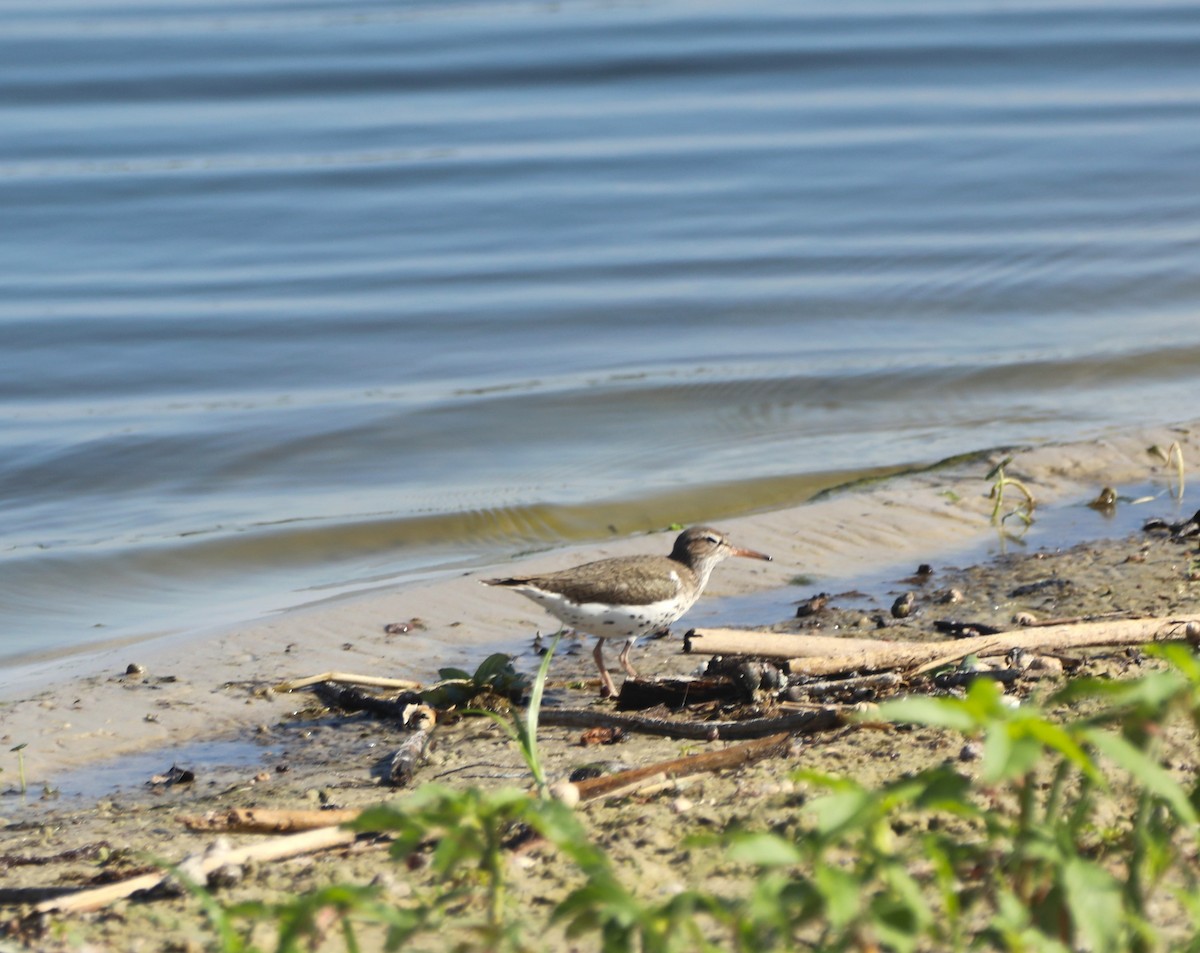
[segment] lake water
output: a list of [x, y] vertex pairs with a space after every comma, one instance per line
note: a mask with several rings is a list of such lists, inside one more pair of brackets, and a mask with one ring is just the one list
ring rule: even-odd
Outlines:
[[1200, 5], [1138, 2], [430, 2], [11, 0], [0, 40], [0, 654], [5, 660], [152, 633], [201, 628], [352, 589], [380, 585], [540, 547], [795, 503], [847, 477], [1016, 442], [1086, 437], [1113, 427], [1200, 417]]

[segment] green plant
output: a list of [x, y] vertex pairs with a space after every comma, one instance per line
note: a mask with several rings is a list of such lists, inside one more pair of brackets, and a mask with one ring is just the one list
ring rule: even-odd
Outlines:
[[[275, 935], [275, 953], [292, 953], [312, 949], [317, 941], [328, 932], [330, 926], [336, 926], [347, 953], [358, 953], [362, 949], [355, 924], [381, 924], [400, 932], [408, 932], [421, 913], [399, 909], [379, 899], [380, 889], [375, 886], [334, 885], [318, 889], [281, 902], [248, 901], [227, 905], [221, 904], [209, 890], [197, 884], [175, 867], [175, 876], [199, 902], [210, 925], [214, 930], [221, 953], [258, 953], [262, 949], [253, 943], [252, 934], [255, 923], [266, 921], [273, 923]], [[330, 913], [332, 923], [323, 922]]]
[[[979, 792], [990, 809], [980, 813], [987, 836], [965, 853], [978, 878], [973, 896], [992, 920], [984, 935], [998, 945], [1011, 945], [1031, 929], [1048, 941], [1095, 950], [1144, 950], [1154, 946], [1148, 911], [1160, 898], [1168, 874], [1191, 889], [1196, 879], [1184, 859], [1195, 852], [1198, 828], [1194, 797], [1159, 763], [1157, 726], [1182, 704], [1197, 718], [1196, 691], [1176, 669], [1122, 684], [1097, 680], [1076, 680], [1051, 700], [1055, 705], [1103, 701], [1098, 713], [1060, 725], [1032, 706], [1008, 707], [991, 681], [976, 681], [964, 699], [909, 699], [881, 705], [882, 717], [955, 729], [983, 739]], [[1101, 790], [1132, 802], [1127, 821], [1114, 827], [1101, 821], [1096, 794]], [[1015, 799], [1013, 810], [994, 809]], [[1163, 656], [1178, 656], [1176, 649], [1166, 649]]]
[[[1024, 522], [1026, 526], [1032, 523], [1032, 513], [1036, 503], [1033, 494], [1021, 480], [1005, 475], [1005, 468], [1014, 459], [1010, 456], [1005, 458], [988, 472], [984, 479], [993, 482], [988, 497], [995, 500], [991, 517], [992, 524], [1001, 524], [1010, 517], [1015, 515]], [[1005, 487], [1012, 487], [1020, 492], [1024, 498], [1020, 505], [1002, 516], [1000, 514], [1003, 504]]]
[[1169, 467], [1173, 458], [1176, 464], [1177, 486], [1176, 499], [1182, 500], [1185, 487], [1185, 465], [1181, 446], [1178, 441], [1173, 441], [1165, 452], [1159, 445], [1153, 445], [1148, 448], [1148, 452], [1162, 461], [1165, 465]]
[[[519, 789], [457, 790], [435, 784], [365, 813], [353, 826], [392, 835], [394, 858], [428, 872], [403, 905], [387, 905], [372, 888], [328, 887], [280, 904], [205, 905], [227, 953], [249, 953], [251, 948], [235, 922], [271, 920], [283, 953], [320, 934], [320, 923], [331, 919], [347, 949], [356, 949], [358, 926], [383, 930], [389, 951], [437, 934], [441, 949], [523, 951], [544, 947], [543, 924], [530, 925], [514, 895], [507, 851], [512, 840], [535, 836], [556, 852], [556, 869], [575, 885], [549, 909], [549, 922], [564, 929], [567, 940], [610, 953], [634, 949], [647, 953], [705, 950], [1000, 950], [1111, 953], [1183, 948], [1200, 951], [1197, 855], [1200, 851], [1200, 781], [1163, 766], [1168, 729], [1200, 733], [1200, 661], [1182, 644], [1147, 649], [1168, 666], [1132, 681], [1076, 679], [1040, 706], [1011, 703], [992, 680], [977, 680], [962, 697], [911, 697], [883, 704], [870, 718], [955, 732], [980, 743], [981, 756], [968, 770], [950, 762], [873, 786], [806, 770], [794, 775], [812, 794], [785, 830], [732, 830], [687, 838], [684, 848], [710, 849], [737, 879], [688, 886], [664, 898], [644, 899], [623, 882], [621, 872], [568, 806]], [[528, 712], [509, 727], [544, 792], [536, 744], [538, 711], [549, 662], [547, 657], [535, 678]], [[1174, 911], [1177, 935], [1164, 939], [1157, 928], [1165, 906]]]
[[[1186, 648], [1176, 645], [1155, 649], [1173, 668], [1132, 682], [1076, 681], [1049, 701], [1056, 706], [1081, 706], [1094, 712], [1060, 723], [1033, 705], [1010, 706], [993, 681], [978, 680], [962, 698], [913, 697], [883, 704], [870, 718], [949, 729], [983, 742], [974, 780], [947, 763], [870, 789], [853, 780], [800, 771], [796, 778], [820, 793], [805, 805], [797, 835], [745, 830], [708, 840], [730, 859], [751, 865], [750, 892], [722, 902], [720, 918], [738, 950], [813, 949], [963, 949], [1139, 951], [1165, 948], [1153, 925], [1156, 912], [1170, 902], [1194, 929], [1200, 922], [1195, 859], [1200, 845], [1196, 781], [1190, 791], [1160, 764], [1162, 725], [1181, 714], [1200, 732], [1200, 663]], [[1111, 816], [1113, 800], [1130, 806], [1126, 815]]]
[[444, 668], [439, 670], [439, 683], [420, 693], [423, 701], [433, 707], [443, 709], [462, 706], [487, 693], [512, 701], [518, 700], [529, 686], [528, 678], [514, 668], [512, 657], [503, 653], [495, 653], [482, 661], [473, 674], [457, 668]]
[[27, 747], [28, 742], [21, 742], [9, 750], [17, 754], [18, 768], [19, 790], [23, 796], [27, 791], [27, 782], [23, 754], [24, 749]]
[[549, 796], [547, 780], [540, 759], [537, 742], [537, 729], [541, 704], [550, 664], [561, 638], [561, 632], [545, 652], [537, 674], [534, 679], [524, 717], [517, 715], [506, 718], [498, 713], [486, 710], [471, 710], [476, 714], [481, 714], [491, 718], [505, 730], [518, 747], [534, 780], [539, 796], [544, 798]]

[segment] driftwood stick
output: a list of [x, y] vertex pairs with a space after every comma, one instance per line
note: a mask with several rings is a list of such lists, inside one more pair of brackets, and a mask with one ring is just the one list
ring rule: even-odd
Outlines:
[[345, 809], [333, 810], [311, 809], [232, 808], [227, 810], [210, 812], [202, 815], [181, 815], [178, 819], [184, 826], [193, 831], [256, 833], [288, 833], [311, 830], [343, 824], [355, 819], [361, 812], [357, 809]]
[[[223, 867], [240, 865], [254, 861], [272, 861], [352, 843], [356, 836], [355, 832], [335, 827], [324, 827], [317, 829], [288, 835], [245, 847], [217, 852], [200, 860], [197, 871], [200, 876], [205, 876]], [[112, 903], [158, 886], [172, 876], [170, 872], [154, 872], [120, 882], [82, 890], [68, 895], [44, 901], [34, 908], [37, 913], [79, 913], [99, 910]]]
[[738, 767], [781, 754], [787, 749], [791, 735], [787, 731], [717, 751], [674, 759], [601, 777], [574, 783], [581, 801], [591, 801], [629, 792], [663, 780], [669, 780], [697, 774]]
[[790, 634], [721, 628], [690, 630], [684, 637], [684, 653], [727, 656], [741, 655], [785, 660], [806, 655], [819, 656], [830, 656], [877, 649], [884, 641], [877, 639], [825, 636], [805, 634]]
[[562, 727], [617, 727], [625, 730], [666, 737], [707, 740], [741, 740], [757, 738], [782, 732], [803, 733], [816, 732], [837, 727], [845, 723], [842, 714], [831, 707], [773, 717], [715, 722], [688, 722], [616, 713], [576, 709], [542, 709], [539, 718], [540, 725]]
[[[952, 644], [944, 642], [892, 642], [807, 636], [783, 636], [774, 634], [766, 644], [758, 638], [762, 633], [733, 630], [696, 630], [690, 635], [691, 649], [719, 654], [747, 654], [780, 657], [774, 652], [785, 652], [790, 647], [796, 651], [786, 656], [792, 673], [827, 675], [845, 671], [877, 671], [887, 669], [914, 669], [936, 661], [948, 663], [971, 654], [987, 653], [1002, 654], [1015, 649], [1038, 652], [1100, 646], [1128, 646], [1167, 641], [1187, 641], [1195, 643], [1200, 639], [1200, 615], [1192, 614], [1171, 618], [1120, 619], [1020, 630], [958, 640]], [[843, 644], [831, 651], [827, 651], [829, 641]]]
[[337, 672], [328, 672], [283, 682], [274, 686], [274, 690], [281, 693], [293, 691], [322, 682], [332, 682], [340, 684], [355, 685], [403, 691], [420, 691], [423, 686], [418, 682], [369, 675]]

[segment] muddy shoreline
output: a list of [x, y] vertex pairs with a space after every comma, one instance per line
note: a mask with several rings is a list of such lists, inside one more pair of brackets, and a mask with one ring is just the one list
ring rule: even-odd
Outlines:
[[[213, 835], [188, 833], [177, 816], [237, 806], [362, 808], [394, 794], [383, 783], [387, 762], [406, 732], [368, 716], [328, 712], [308, 692], [279, 697], [265, 691], [279, 669], [254, 661], [238, 678], [214, 684], [193, 670], [182, 676], [164, 666], [92, 677], [94, 684], [115, 697], [126, 726], [97, 725], [77, 681], [20, 701], [24, 717], [69, 720], [114, 741], [113, 753], [131, 770], [165, 773], [173, 760], [195, 772], [194, 781], [169, 785], [127, 781], [117, 791], [53, 792], [51, 764], [84, 772], [98, 760], [73, 756], [70, 743], [59, 748], [62, 758], [27, 762], [28, 791], [20, 796], [11, 752], [0, 781], [8, 791], [0, 800], [0, 860], [6, 888], [72, 887], [131, 875], [154, 857], [173, 861], [205, 847]], [[829, 575], [798, 572], [795, 562], [765, 580], [751, 572], [716, 584], [719, 613], [686, 618], [686, 624], [737, 624], [749, 604], [774, 618], [744, 620], [773, 630], [872, 637], [941, 639], [932, 622], [951, 617], [1006, 628], [1018, 611], [1046, 618], [1104, 615], [1161, 616], [1200, 609], [1200, 582], [1195, 581], [1194, 546], [1139, 532], [1080, 543], [1061, 537], [1042, 546], [1014, 537], [999, 544], [1006, 552], [966, 564], [896, 534], [886, 569], [863, 554], [842, 557], [873, 580], [870, 591], [828, 588]], [[728, 773], [693, 778], [645, 799], [595, 803], [579, 809], [593, 835], [646, 891], [664, 891], [714, 874], [680, 845], [684, 834], [725, 829], [730, 823], [783, 824], [801, 791], [790, 776], [798, 767], [880, 781], [958, 756], [962, 742], [930, 729], [904, 733], [827, 732], [799, 738], [790, 755]], [[120, 903], [95, 915], [42, 920], [35, 929], [21, 904], [5, 906], [10, 945], [28, 941], [35, 949], [198, 949], [196, 902], [177, 898]], [[990, 532], [978, 474], [939, 473], [918, 490], [894, 484], [838, 499], [836, 515], [810, 513], [812, 524], [831, 520], [846, 538], [894, 531], [878, 517], [933, 499], [939, 507], [921, 517]], [[441, 729], [417, 780], [459, 785], [527, 785], [527, 769], [512, 744], [490, 721], [467, 718]], [[278, 897], [336, 881], [364, 883], [383, 877], [398, 903], [414, 888], [382, 850], [350, 849], [255, 868], [225, 893], [227, 899]], [[1166, 494], [1139, 507], [1124, 501], [1125, 525], [1081, 507], [1082, 489], [1098, 482], [1071, 448], [1044, 448], [1020, 458], [1016, 471], [1048, 501], [1036, 518], [1051, 526], [1057, 511], [1087, 525], [1082, 537], [1179, 510]], [[702, 749], [707, 744], [627, 734], [615, 745], [582, 746], [577, 729], [546, 728], [539, 735], [549, 775], [562, 778], [585, 766], [611, 770], [648, 764]], [[554, 662], [546, 705], [612, 710], [595, 697], [589, 640], [565, 641]], [[1103, 448], [1112, 485], [1160, 479], [1143, 461], [1147, 434], [1118, 439]], [[673, 638], [640, 644], [634, 661], [645, 672], [686, 674], [705, 660], [682, 653], [679, 627]], [[552, 860], [534, 854], [517, 872], [518, 889], [533, 899], [562, 893]], [[778, 514], [766, 514], [730, 528], [745, 544], [767, 549], [794, 529]], [[1147, 664], [1137, 651], [1081, 651], [1082, 671], [1135, 675]], [[373, 604], [374, 625], [415, 616], [411, 592]], [[534, 616], [528, 609], [490, 599], [489, 610], [511, 629]], [[324, 666], [283, 654], [292, 675], [329, 669], [354, 670], [353, 657]], [[913, 590], [915, 611], [898, 620], [887, 611], [894, 597]], [[797, 619], [796, 606], [821, 591], [831, 595], [822, 611]], [[214, 695], [244, 711], [207, 719], [205, 698]], [[1018, 693], [1038, 695], [1064, 676], [1051, 674], [1022, 685]], [[517, 664], [528, 672], [537, 661], [531, 639], [517, 650]], [[6, 706], [5, 750], [19, 742]], [[207, 757], [188, 758], [194, 744], [214, 744]], [[188, 731], [170, 734], [172, 719], [189, 723]], [[141, 725], [150, 743], [129, 744]], [[932, 575], [913, 575], [921, 562], [931, 563]], [[396, 652], [396, 635], [377, 638]], [[485, 641], [462, 644], [484, 652]], [[567, 565], [571, 553], [549, 557]], [[156, 731], [172, 744], [154, 744]], [[633, 548], [614, 545], [604, 555]]]

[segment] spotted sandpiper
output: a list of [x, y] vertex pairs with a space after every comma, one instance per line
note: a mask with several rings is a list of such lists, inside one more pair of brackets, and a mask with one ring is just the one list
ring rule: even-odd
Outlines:
[[692, 527], [679, 535], [669, 556], [636, 556], [609, 558], [542, 575], [485, 580], [484, 584], [511, 588], [536, 601], [567, 626], [598, 637], [593, 655], [600, 673], [603, 695], [615, 696], [617, 690], [604, 664], [602, 649], [605, 638], [627, 639], [618, 659], [627, 674], [637, 676], [627, 657], [636, 638], [663, 629], [679, 619], [699, 598], [715, 565], [731, 555], [770, 561], [771, 556], [731, 545], [724, 533], [707, 527]]

